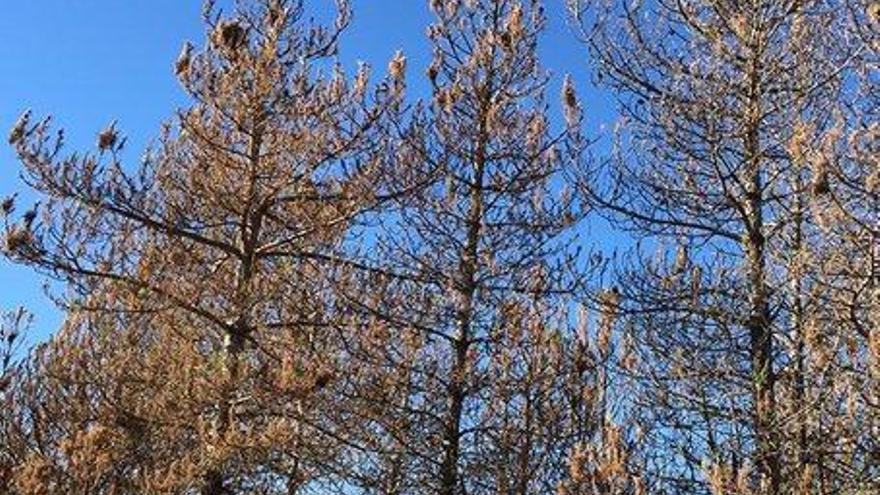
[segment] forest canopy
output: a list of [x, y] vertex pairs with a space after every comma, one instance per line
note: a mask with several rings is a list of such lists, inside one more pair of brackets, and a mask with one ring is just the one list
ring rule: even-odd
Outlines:
[[[28, 351], [22, 343], [32, 318], [26, 308], [5, 308], [0, 325], [0, 493], [14, 495], [86, 494], [667, 495], [880, 494], [880, 4], [875, 0], [566, 0], [430, 0], [429, 65], [407, 71], [407, 53], [391, 53], [380, 70], [338, 58], [355, 13], [347, 0], [335, 0], [335, 16], [321, 23], [305, 0], [235, 0], [222, 8], [207, 0], [203, 10], [204, 39], [184, 44], [171, 67], [189, 102], [168, 118], [139, 162], [129, 163], [124, 129], [114, 123], [97, 132], [93, 149], [71, 150], [52, 118], [25, 111], [7, 134], [30, 205], [14, 194], [0, 201], [0, 255], [55, 282], [64, 321], [49, 341]], [[571, 77], [556, 85], [539, 57], [549, 15], [561, 16], [584, 54], [569, 70], [586, 69], [615, 102], [617, 125], [604, 136], [592, 136], [584, 124], [591, 114]], [[634, 243], [615, 257], [600, 249], [591, 221]], [[421, 100], [407, 92], [408, 72], [431, 88]]]

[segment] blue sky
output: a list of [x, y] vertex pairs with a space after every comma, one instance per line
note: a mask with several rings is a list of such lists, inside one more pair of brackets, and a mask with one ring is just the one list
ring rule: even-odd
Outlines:
[[[19, 208], [34, 200], [18, 178], [19, 165], [5, 141], [6, 133], [24, 109], [32, 108], [37, 117], [50, 114], [66, 129], [69, 150], [92, 150], [96, 133], [114, 118], [128, 138], [128, 149], [133, 159], [157, 133], [160, 124], [188, 102], [172, 73], [171, 66], [184, 40], [200, 44], [204, 38], [200, 18], [201, 0], [31, 0], [5, 2], [0, 20], [0, 136], [0, 198], [16, 191], [20, 192]], [[353, 25], [342, 41], [339, 61], [353, 69], [357, 60], [369, 62], [378, 71], [384, 71], [387, 61], [399, 48], [408, 56], [410, 97], [414, 99], [425, 96], [424, 71], [431, 54], [424, 33], [432, 18], [426, 0], [352, 0], [355, 13]], [[545, 66], [555, 76], [547, 99], [555, 104], [563, 74], [571, 73], [577, 82], [587, 114], [591, 133], [614, 120], [612, 99], [590, 86], [587, 54], [565, 25], [564, 0], [545, 0], [550, 25], [541, 49]], [[43, 339], [58, 327], [62, 318], [43, 291], [44, 278], [0, 259], [0, 310], [23, 305], [35, 312], [34, 339]], [[325, 11], [332, 2], [328, 0], [307, 0], [311, 7]]]

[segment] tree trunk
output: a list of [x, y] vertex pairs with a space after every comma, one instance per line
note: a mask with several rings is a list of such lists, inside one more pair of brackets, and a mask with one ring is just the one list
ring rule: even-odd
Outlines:
[[475, 159], [473, 184], [471, 185], [467, 239], [461, 262], [460, 272], [462, 305], [459, 312], [458, 334], [454, 343], [455, 361], [452, 368], [452, 374], [447, 391], [448, 410], [446, 423], [444, 427], [443, 459], [441, 467], [441, 476], [440, 495], [455, 495], [458, 484], [458, 466], [460, 458], [460, 432], [464, 403], [467, 394], [466, 385], [468, 369], [467, 359], [471, 341], [471, 331], [476, 291], [477, 260], [483, 213], [483, 181], [485, 169], [485, 150], [486, 134], [481, 125]]
[[756, 465], [759, 473], [769, 482], [768, 495], [778, 495], [781, 483], [778, 436], [775, 432], [775, 375], [773, 367], [773, 343], [766, 278], [766, 239], [764, 233], [763, 209], [762, 154], [760, 139], [761, 114], [760, 91], [761, 58], [757, 47], [753, 46], [749, 77], [749, 103], [744, 140], [746, 175], [746, 205], [746, 233], [744, 241], [748, 276], [749, 306], [750, 313], [747, 324], [750, 338], [751, 369], [753, 385], [753, 410], [756, 439]]
[[[232, 424], [232, 412], [239, 375], [239, 360], [251, 331], [248, 303], [249, 290], [256, 268], [256, 251], [259, 241], [263, 212], [256, 197], [260, 163], [260, 153], [262, 145], [262, 137], [255, 124], [249, 146], [248, 157], [250, 169], [248, 184], [248, 199], [242, 212], [241, 225], [239, 234], [242, 254], [235, 286], [235, 310], [238, 314], [234, 322], [225, 329], [224, 342], [224, 364], [226, 375], [222, 388], [222, 395], [219, 405], [218, 418], [214, 432], [214, 441], [222, 442]], [[227, 493], [224, 484], [226, 477], [223, 468], [213, 465], [206, 473], [202, 495], [223, 495]], [[260, 121], [258, 116], [255, 121]]]
[[[802, 266], [803, 260], [795, 259], [797, 269], [792, 280], [792, 324], [795, 342], [795, 384], [794, 396], [795, 407], [799, 416], [809, 409], [806, 400], [806, 383], [804, 317], [804, 302], [803, 293], [804, 289], [802, 280], [803, 270]], [[797, 436], [797, 450], [796, 454], [797, 470], [803, 475], [810, 461], [809, 454], [808, 418], [802, 417], [796, 426]], [[803, 233], [803, 215], [804, 207], [802, 198], [798, 195], [795, 199], [796, 202], [793, 221], [795, 230], [792, 245], [789, 249], [795, 256], [799, 257], [804, 244]], [[799, 179], [796, 184], [796, 190], [800, 191], [803, 187]]]

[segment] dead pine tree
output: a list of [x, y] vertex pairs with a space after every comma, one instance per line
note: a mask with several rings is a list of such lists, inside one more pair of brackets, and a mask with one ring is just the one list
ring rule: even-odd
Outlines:
[[810, 449], [813, 465], [810, 483], [821, 491], [877, 491], [880, 478], [877, 467], [877, 433], [880, 429], [879, 374], [880, 352], [878, 326], [878, 278], [880, 272], [880, 175], [878, 160], [880, 97], [877, 68], [880, 57], [880, 5], [870, 1], [847, 2], [847, 26], [853, 43], [858, 49], [850, 74], [850, 85], [838, 104], [835, 129], [823, 136], [817, 149], [808, 157], [815, 171], [813, 184], [824, 183], [824, 187], [815, 187], [805, 209], [805, 216], [817, 226], [817, 240], [811, 247], [812, 286], [816, 305], [806, 314], [803, 344], [806, 366], [815, 370], [809, 378], [827, 399], [817, 402], [817, 394], [805, 394], [808, 400], [818, 405], [827, 436], [835, 439], [833, 444], [820, 444]]
[[[192, 103], [169, 121], [138, 167], [123, 163], [124, 138], [115, 123], [99, 134], [95, 151], [65, 155], [63, 133], [53, 131], [49, 121], [24, 114], [8, 137], [23, 166], [23, 180], [43, 199], [40, 208], [5, 226], [5, 256], [67, 283], [71, 313], [116, 315], [101, 327], [125, 330], [124, 315], [151, 314], [149, 321], [129, 325], [151, 335], [145, 342], [166, 341], [170, 349], [143, 362], [133, 349], [132, 363], [155, 365], [154, 373], [167, 373], [168, 381], [151, 381], [163, 391], [203, 400], [194, 419], [176, 419], [194, 429], [172, 441], [192, 442], [182, 460], [192, 464], [164, 476], [179, 489], [197, 489], [206, 494], [234, 493], [245, 485], [296, 494], [315, 474], [304, 445], [267, 444], [263, 434], [304, 429], [298, 415], [313, 412], [299, 402], [305, 394], [328, 387], [332, 374], [316, 364], [333, 365], [333, 354], [318, 355], [334, 310], [329, 288], [345, 234], [357, 216], [377, 205], [377, 181], [389, 117], [400, 109], [403, 86], [402, 73], [391, 74], [372, 90], [365, 65], [352, 77], [333, 61], [340, 35], [351, 19], [348, 3], [340, 0], [333, 26], [314, 25], [301, 0], [241, 1], [221, 16], [210, 1], [205, 4], [206, 43], [198, 49], [186, 44], [173, 68]], [[192, 384], [198, 374], [199, 393], [172, 390], [174, 385]], [[312, 446], [331, 441], [302, 433], [297, 438], [313, 438]]]
[[[566, 329], [541, 320], [563, 310], [566, 298], [578, 293], [584, 278], [577, 268], [572, 229], [584, 214], [574, 195], [564, 187], [565, 177], [584, 162], [586, 142], [578, 133], [582, 112], [571, 80], [553, 92], [553, 101], [562, 93], [561, 106], [567, 120], [559, 131], [552, 130], [545, 94], [549, 78], [540, 67], [536, 49], [546, 22], [540, 2], [507, 0], [430, 2], [437, 21], [427, 29], [434, 53], [425, 75], [432, 88], [432, 100], [417, 106], [401, 137], [394, 159], [401, 164], [391, 190], [419, 189], [396, 202], [392, 214], [383, 217], [374, 255], [366, 259], [378, 281], [359, 311], [371, 317], [388, 340], [380, 355], [364, 356], [405, 382], [393, 389], [413, 391], [412, 399], [381, 397], [380, 401], [362, 398], [376, 407], [372, 440], [393, 450], [378, 454], [406, 466], [397, 493], [475, 494], [510, 490], [514, 493], [542, 493], [553, 490], [565, 467], [572, 436], [550, 434], [555, 427], [564, 428], [561, 383], [564, 341]], [[406, 433], [395, 428], [406, 418]], [[381, 468], [370, 476], [382, 478]]]
[[801, 274], [787, 271], [779, 252], [791, 248], [793, 216], [804, 218], [804, 201], [827, 190], [827, 170], [807, 170], [785, 150], [796, 128], [809, 127], [806, 147], [833, 126], [832, 112], [839, 98], [843, 75], [852, 62], [842, 5], [825, 2], [718, 2], [694, 0], [676, 3], [611, 1], [588, 5], [571, 1], [571, 14], [594, 58], [597, 80], [618, 94], [622, 116], [611, 165], [584, 182], [582, 190], [612, 222], [642, 239], [657, 252], [630, 261], [621, 269], [624, 313], [629, 312], [646, 365], [632, 377], [644, 385], [644, 394], [633, 402], [656, 421], [647, 436], [659, 442], [652, 463], [657, 482], [674, 491], [706, 490], [711, 477], [703, 466], [719, 463], [749, 488], [772, 494], [786, 493], [802, 467], [787, 456], [790, 418], [779, 403], [789, 384], [778, 381], [795, 361], [782, 345], [800, 311], [791, 307], [791, 290], [808, 292], [807, 287], [790, 283]]

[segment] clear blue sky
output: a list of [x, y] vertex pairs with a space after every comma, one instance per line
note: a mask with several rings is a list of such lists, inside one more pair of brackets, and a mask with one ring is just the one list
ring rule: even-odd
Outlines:
[[[160, 124], [187, 101], [170, 69], [184, 39], [200, 44], [204, 36], [200, 20], [201, 0], [29, 0], [5, 2], [0, 19], [0, 129], [3, 140], [0, 149], [0, 198], [15, 191], [21, 192], [19, 208], [34, 200], [18, 179], [19, 165], [5, 141], [6, 133], [23, 110], [31, 107], [37, 116], [51, 114], [66, 130], [69, 151], [93, 149], [96, 132], [115, 118], [129, 139], [127, 148], [134, 158], [157, 133]], [[410, 97], [425, 97], [424, 70], [431, 55], [424, 33], [432, 18], [425, 0], [353, 0], [355, 14], [353, 26], [343, 39], [339, 59], [345, 66], [353, 68], [358, 60], [366, 61], [383, 72], [389, 58], [400, 48], [409, 59]], [[555, 104], [562, 75], [570, 72], [578, 83], [592, 132], [614, 120], [613, 106], [607, 94], [600, 94], [590, 86], [586, 49], [575, 41], [565, 24], [563, 0], [545, 0], [550, 25], [541, 48], [545, 66], [555, 77], [548, 99]], [[33, 339], [44, 339], [60, 325], [61, 316], [41, 289], [45, 280], [29, 271], [0, 259], [0, 310], [25, 305], [36, 314]], [[308, 0], [309, 6], [326, 11], [330, 0]]]

